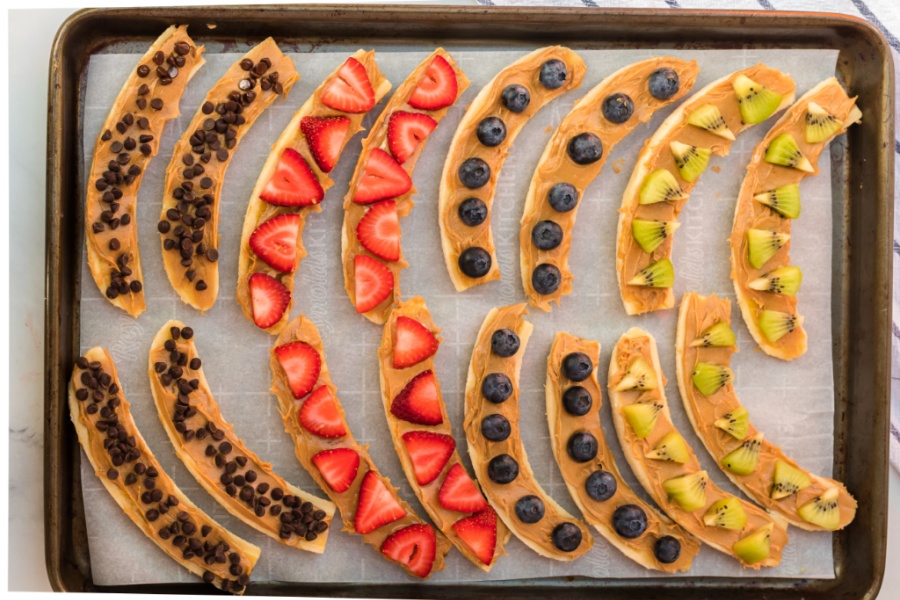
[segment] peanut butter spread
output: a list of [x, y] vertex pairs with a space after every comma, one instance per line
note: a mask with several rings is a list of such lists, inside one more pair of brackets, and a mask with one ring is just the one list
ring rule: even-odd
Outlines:
[[[527, 121], [542, 107], [562, 94], [580, 86], [586, 70], [583, 60], [569, 48], [554, 46], [536, 50], [513, 63], [495, 76], [478, 94], [459, 123], [446, 158], [440, 188], [439, 215], [443, 252], [449, 273], [457, 291], [500, 278], [490, 225], [491, 208], [500, 170], [518, 133]], [[475, 132], [482, 120], [489, 117], [498, 117], [505, 126], [505, 138], [498, 144], [490, 147], [480, 142]], [[463, 272], [459, 264], [461, 254], [468, 249], [481, 249], [491, 258], [486, 270], [473, 277]], [[483, 160], [489, 169], [484, 182], [479, 187], [469, 188], [459, 177], [460, 168], [470, 159]], [[468, 226], [461, 220], [459, 212], [460, 204], [468, 198], [478, 198], [487, 208], [487, 217], [477, 225]], [[540, 82], [543, 65], [555, 60], [565, 63], [566, 79], [558, 88], [550, 89]], [[524, 86], [530, 98], [525, 107], [511, 105], [520, 112], [513, 112], [502, 98], [505, 89], [514, 85]]]
[[[717, 463], [721, 464], [722, 458], [742, 443], [725, 431], [715, 426], [715, 421], [739, 408], [741, 404], [731, 383], [726, 384], [710, 397], [706, 397], [697, 390], [690, 378], [696, 364], [700, 362], [729, 366], [737, 347], [692, 347], [692, 342], [701, 336], [711, 326], [720, 322], [731, 323], [731, 306], [728, 299], [689, 293], [683, 297], [680, 307], [677, 340], [678, 383], [684, 405], [695, 431]], [[803, 529], [822, 530], [818, 526], [803, 519], [797, 512], [800, 507], [814, 499], [830, 488], [838, 488], [839, 528], [846, 527], [855, 517], [857, 502], [840, 482], [811, 474], [785, 455], [778, 446], [764, 438], [760, 445], [757, 466], [750, 475], [738, 475], [726, 469], [722, 470], [742, 491], [768, 510], [780, 513], [792, 524]], [[779, 500], [772, 499], [770, 492], [773, 486], [775, 463], [780, 460], [805, 473], [812, 482], [810, 486]], [[750, 424], [746, 440], [760, 433]]]
[[77, 360], [69, 387], [69, 410], [79, 441], [98, 477], [128, 518], [169, 556], [197, 576], [223, 590], [241, 594], [250, 581], [250, 574], [259, 557], [260, 549], [226, 530], [191, 502], [164, 471], [136, 427], [120, 385], [112, 358], [103, 348], [95, 347]]
[[142, 268], [139, 253], [136, 215], [136, 202], [143, 175], [153, 157], [159, 152], [159, 141], [166, 123], [179, 115], [179, 102], [188, 82], [204, 62], [202, 55], [205, 47], [196, 45], [187, 33], [187, 26], [170, 26], [153, 44], [126, 81], [110, 111], [95, 144], [86, 199], [85, 218], [88, 264], [95, 282], [109, 301], [137, 318], [145, 309]]
[[[687, 572], [700, 548], [700, 541], [663, 515], [637, 495], [622, 478], [604, 436], [600, 421], [600, 408], [602, 404], [602, 393], [597, 377], [597, 368], [600, 356], [600, 347], [597, 342], [581, 339], [563, 332], [557, 332], [547, 362], [546, 396], [548, 421], [554, 455], [570, 494], [587, 521], [609, 541], [627, 556], [647, 568], [670, 572]], [[639, 507], [646, 516], [646, 528], [638, 537], [627, 539], [615, 531], [613, 516], [617, 508], [628, 505]], [[578, 462], [569, 456], [567, 446], [570, 436], [584, 431], [596, 438], [598, 450], [596, 457], [586, 462]], [[574, 352], [585, 353], [595, 366], [589, 377], [576, 383], [567, 378], [562, 368], [564, 358]], [[607, 500], [599, 501], [590, 496], [586, 488], [587, 479], [597, 470], [607, 471], [616, 479], [615, 493]], [[581, 386], [590, 396], [594, 402], [587, 413], [581, 416], [570, 413], [562, 405], [564, 392], [576, 385]], [[678, 542], [680, 549], [675, 560], [667, 563], [660, 561], [654, 551], [657, 540], [669, 535]]]
[[[317, 553], [324, 552], [335, 508], [332, 503], [304, 492], [273, 472], [270, 464], [263, 461], [245, 446], [222, 415], [206, 379], [194, 342], [193, 330], [178, 321], [168, 321], [155, 336], [149, 355], [149, 379], [159, 418], [178, 456], [201, 486], [232, 514], [250, 526], [288, 546]], [[292, 523], [285, 523], [282, 514], [292, 515]], [[304, 521], [307, 514], [312, 520]]]
[[158, 229], [160, 233], [164, 264], [170, 283], [184, 302], [203, 312], [212, 307], [218, 294], [218, 234], [219, 198], [227, 167], [242, 138], [263, 111], [279, 96], [287, 93], [299, 77], [290, 58], [282, 53], [272, 38], [267, 38], [232, 65], [210, 91], [175, 147], [165, 175], [164, 194]]
[[[542, 488], [532, 472], [519, 431], [519, 375], [525, 350], [533, 326], [523, 319], [527, 309], [525, 303], [490, 310], [486, 317], [474, 345], [466, 386], [464, 427], [470, 456], [476, 476], [488, 500], [510, 530], [534, 551], [548, 558], [569, 562], [588, 552], [593, 544], [593, 538], [586, 524], [571, 515], [555, 502]], [[495, 373], [505, 375], [512, 384], [511, 395], [499, 404], [487, 400], [482, 393], [482, 385], [487, 375]], [[518, 336], [520, 345], [516, 353], [506, 359], [492, 352], [491, 337], [497, 329], [508, 329]], [[490, 441], [482, 432], [482, 420], [492, 415], [499, 415], [507, 421], [510, 433], [502, 441]], [[516, 504], [526, 496], [536, 496], [543, 508], [543, 515], [535, 522], [527, 523], [517, 515]], [[499, 473], [507, 476], [497, 481], [491, 478], [491, 462], [501, 461], [500, 466], [508, 466]]]
[[[676, 166], [670, 143], [676, 141], [693, 146], [710, 149], [713, 155], [726, 155], [730, 149], [731, 141], [687, 122], [687, 118], [700, 106], [711, 104], [719, 110], [727, 127], [736, 136], [751, 126], [743, 122], [733, 82], [737, 76], [742, 74], [759, 84], [783, 96], [778, 111], [793, 102], [795, 85], [789, 76], [761, 63], [731, 74], [710, 84], [693, 95], [670, 115], [645, 145], [642, 150], [623, 196], [617, 233], [616, 267], [620, 290], [627, 314], [637, 314], [674, 307], [674, 295], [671, 288], [638, 286], [627, 283], [652, 262], [671, 257], [673, 236], [669, 236], [650, 254], [644, 251], [632, 236], [632, 222], [635, 218], [645, 220], [676, 221], [687, 200], [687, 196], [696, 183], [683, 180]], [[685, 195], [684, 199], [641, 205], [639, 199], [641, 188], [648, 175], [660, 169], [668, 170], [675, 178]]]
[[[788, 540], [786, 525], [780, 517], [776, 518], [751, 503], [738, 499], [747, 518], [744, 528], [738, 531], [704, 523], [704, 515], [711, 505], [720, 500], [734, 497], [718, 487], [710, 478], [706, 481], [704, 506], [694, 511], [686, 511], [669, 498], [662, 483], [678, 476], [700, 472], [702, 468], [694, 452], [688, 447], [689, 458], [683, 465], [673, 461], [651, 459], [646, 456], [664, 436], [677, 430], [672, 422], [664, 391], [665, 381], [660, 368], [655, 341], [650, 335], [638, 328], [632, 328], [622, 336], [615, 346], [611, 361], [608, 382], [612, 412], [619, 440], [625, 456], [636, 476], [652, 499], [676, 522], [703, 542], [722, 552], [740, 559], [732, 549], [737, 542], [764, 526], [774, 524], [770, 539], [770, 552], [766, 558], [754, 564], [747, 564], [742, 561], [743, 566], [756, 569], [779, 564], [783, 548]], [[625, 406], [640, 402], [650, 402], [662, 405], [651, 433], [643, 439], [639, 438], [625, 419], [622, 411]], [[657, 389], [642, 391], [615, 391], [615, 387], [621, 382], [629, 366], [640, 357], [654, 368], [657, 378]]]
[[[779, 120], [755, 148], [739, 193], [730, 241], [731, 253], [731, 276], [742, 312], [747, 327], [762, 350], [768, 354], [786, 360], [793, 360], [807, 351], [807, 336], [800, 318], [794, 329], [775, 342], [769, 342], [758, 325], [759, 314], [764, 309], [797, 315], [797, 297], [750, 289], [749, 282], [777, 268], [790, 265], [789, 242], [782, 247], [759, 269], [754, 268], [748, 261], [747, 231], [752, 228], [790, 233], [792, 221], [753, 199], [755, 195], [786, 185], [798, 183], [806, 176], [818, 174], [817, 162], [820, 155], [832, 138], [816, 143], [807, 143], [805, 136], [806, 115], [810, 102], [814, 102], [834, 116], [844, 126], [833, 135], [839, 135], [862, 117], [855, 104], [856, 98], [849, 98], [845, 90], [835, 78], [830, 78], [816, 86], [799, 99]], [[801, 170], [768, 163], [764, 159], [767, 148], [774, 138], [785, 133], [791, 134], [803, 155], [809, 160], [815, 170], [811, 173]]]
[[[278, 280], [291, 294], [291, 298], [280, 320], [265, 330], [272, 334], [278, 334], [288, 322], [293, 302], [294, 277], [300, 261], [307, 255], [301, 238], [306, 218], [310, 213], [322, 211], [320, 204], [296, 207], [290, 206], [279, 206], [265, 202], [260, 195], [274, 174], [285, 149], [290, 148], [298, 152], [313, 172], [323, 190], [327, 191], [334, 183], [327, 173], [320, 168], [313, 157], [309, 142], [301, 130], [301, 122], [304, 117], [324, 118], [333, 117], [346, 117], [350, 122], [341, 146], [340, 154], [354, 135], [363, 130], [362, 121], [367, 113], [348, 113], [330, 107], [321, 101], [321, 95], [338, 75], [339, 68], [329, 75], [299, 109], [273, 146], [250, 197], [242, 231], [237, 289], [237, 299], [246, 318], [253, 322], [252, 307], [249, 286], [249, 277], [255, 273], [263, 273]], [[258, 257], [250, 247], [250, 237], [258, 226], [278, 216], [286, 214], [295, 214], [299, 216], [296, 263], [290, 272], [283, 273], [273, 268]], [[391, 88], [391, 84], [380, 71], [375, 61], [375, 51], [358, 50], [351, 56], [364, 66], [375, 95], [375, 105], [379, 103]]]
[[[535, 170], [527, 196], [520, 231], [520, 256], [522, 280], [526, 295], [531, 305], [549, 311], [553, 302], [559, 303], [560, 298], [571, 293], [573, 276], [568, 267], [568, 257], [571, 245], [571, 234], [577, 214], [577, 205], [566, 213], [555, 210], [548, 200], [549, 191], [558, 183], [566, 183], [575, 187], [579, 200], [588, 186], [600, 173], [614, 146], [639, 125], [649, 120], [657, 110], [682, 99], [692, 88], [699, 70], [696, 61], [689, 62], [669, 57], [655, 57], [625, 67], [606, 78], [576, 103], [573, 109], [563, 120], [549, 141]], [[602, 143], [602, 154], [597, 161], [589, 164], [578, 164], [567, 154], [567, 146], [574, 136], [586, 132], [596, 135]], [[672, 69], [678, 76], [679, 90], [667, 100], [658, 99], [649, 92], [648, 81], [651, 74], [661, 68]], [[532, 240], [532, 232], [537, 224], [548, 220], [559, 225], [563, 232], [561, 244], [551, 249], [540, 249]], [[613, 94], [625, 94], [633, 103], [633, 112], [624, 122], [616, 123], [603, 115], [603, 102]], [[543, 294], [535, 290], [532, 280], [532, 274], [539, 263], [553, 265], [561, 272], [558, 288]]]
[[[344, 217], [342, 233], [342, 251], [345, 288], [352, 303], [356, 305], [354, 258], [362, 254], [371, 254], [361, 244], [356, 231], [360, 221], [370, 208], [352, 201], [372, 150], [379, 148], [390, 154], [388, 143], [388, 128], [391, 115], [397, 111], [426, 114], [439, 123], [453, 104], [438, 110], [422, 110], [411, 107], [408, 102], [418, 84], [436, 56], [441, 56], [452, 68], [456, 76], [457, 92], [454, 104], [469, 86], [468, 79], [449, 53], [440, 47], [412, 71], [405, 81], [397, 89], [381, 113], [363, 142], [361, 152], [344, 201]], [[362, 314], [374, 323], [381, 324], [385, 322], [393, 304], [400, 298], [400, 271], [409, 264], [404, 260], [401, 249], [400, 259], [392, 262], [382, 261], [393, 274], [394, 289], [378, 306]], [[399, 218], [408, 215], [414, 204], [411, 197], [418, 191], [413, 187], [409, 192], [393, 199], [396, 204]], [[415, 152], [401, 164], [403, 168], [411, 177], [418, 158], [425, 146], [427, 138], [418, 145]]]

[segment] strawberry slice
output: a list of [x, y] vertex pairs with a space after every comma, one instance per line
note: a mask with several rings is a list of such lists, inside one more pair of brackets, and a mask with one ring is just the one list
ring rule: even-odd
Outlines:
[[388, 261], [397, 261], [400, 257], [400, 241], [401, 231], [395, 202], [391, 200], [386, 200], [375, 204], [367, 211], [357, 226], [357, 237], [364, 248], [381, 258]]
[[334, 492], [341, 493], [349, 489], [356, 478], [360, 461], [359, 455], [355, 450], [348, 448], [335, 448], [320, 452], [312, 457], [312, 461], [328, 485]]
[[328, 438], [338, 438], [348, 434], [340, 411], [330, 389], [324, 385], [316, 389], [303, 404], [299, 411], [298, 418], [300, 424], [303, 428], [317, 436]]
[[314, 173], [305, 160], [297, 151], [291, 148], [286, 148], [280, 158], [273, 175], [260, 194], [260, 198], [271, 204], [281, 206], [308, 206], [318, 204], [324, 198], [324, 191]]
[[431, 370], [426, 370], [415, 376], [393, 400], [390, 411], [396, 417], [405, 421], [417, 424], [431, 426], [441, 424], [443, 420], [440, 397], [435, 377]]
[[428, 136], [438, 124], [434, 119], [424, 113], [413, 113], [402, 111], [396, 111], [391, 116], [389, 121], [387, 138], [390, 152], [400, 164], [405, 163], [408, 158], [413, 155], [418, 147]]
[[357, 255], [354, 260], [355, 278], [356, 311], [361, 314], [373, 309], [390, 296], [394, 286], [393, 274], [384, 264], [373, 258], [366, 255]]
[[451, 105], [456, 99], [458, 88], [456, 73], [451, 66], [442, 56], [438, 55], [433, 60], [415, 89], [408, 102], [411, 107], [426, 110], [438, 110]]
[[297, 252], [297, 242], [300, 226], [300, 216], [296, 214], [283, 214], [275, 217], [259, 225], [250, 237], [249, 244], [254, 253], [270, 266], [280, 272], [287, 273], [293, 271], [295, 265]]
[[382, 544], [380, 550], [384, 555], [394, 561], [403, 565], [418, 577], [425, 578], [430, 574], [436, 554], [436, 536], [434, 530], [431, 526], [422, 524], [415, 524], [404, 528], [392, 534]]
[[482, 494], [461, 464], [457, 463], [451, 467], [440, 489], [438, 496], [439, 503], [446, 509], [466, 513], [472, 513], [486, 509], [488, 505]]
[[330, 172], [337, 162], [344, 145], [350, 124], [350, 118], [342, 116], [337, 117], [303, 117], [301, 121], [301, 130], [307, 141], [314, 159], [321, 170], [325, 172]]
[[493, 559], [496, 543], [497, 533], [496, 514], [492, 508], [488, 507], [482, 511], [471, 516], [463, 518], [451, 526], [456, 533], [485, 565], [489, 565]]
[[286, 374], [290, 388], [295, 398], [300, 399], [307, 395], [313, 388], [319, 376], [321, 367], [321, 358], [318, 352], [310, 345], [301, 341], [295, 341], [275, 348], [275, 354]]
[[360, 204], [368, 204], [390, 198], [401, 196], [409, 191], [412, 187], [412, 182], [407, 172], [390, 155], [379, 148], [374, 148], [369, 155], [362, 174], [359, 179], [353, 201]]
[[320, 99], [326, 105], [337, 110], [350, 113], [362, 113], [371, 109], [375, 104], [375, 94], [364, 66], [356, 59], [350, 56], [340, 68], [335, 76], [322, 92]]
[[417, 481], [421, 485], [427, 485], [438, 477], [454, 452], [456, 444], [453, 436], [427, 431], [411, 431], [406, 433], [402, 437], [412, 464]]
[[366, 473], [360, 489], [358, 505], [354, 519], [354, 527], [356, 532], [362, 534], [370, 533], [376, 529], [399, 519], [406, 515], [406, 511], [390, 491], [377, 473], [371, 470]]
[[249, 288], [251, 299], [251, 305], [254, 322], [259, 327], [265, 329], [277, 323], [281, 318], [290, 301], [291, 295], [287, 288], [275, 278], [262, 273], [254, 273], [249, 280]]
[[435, 354], [438, 348], [438, 342], [434, 334], [418, 321], [401, 315], [396, 321], [393, 350], [393, 369], [402, 369], [417, 364]]

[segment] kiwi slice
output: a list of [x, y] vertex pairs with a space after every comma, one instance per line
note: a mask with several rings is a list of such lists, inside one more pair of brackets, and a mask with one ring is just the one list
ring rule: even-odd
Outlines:
[[741, 531], [746, 525], [747, 521], [747, 517], [739, 498], [731, 497], [719, 500], [712, 504], [705, 514], [703, 519], [706, 526], [714, 526], [732, 530]]
[[743, 74], [738, 74], [733, 81], [733, 87], [737, 97], [743, 123], [754, 124], [764, 121], [777, 111], [782, 101], [782, 95], [754, 81]]
[[806, 473], [783, 460], [778, 459], [775, 464], [773, 478], [773, 482], [770, 493], [771, 499], [778, 500], [790, 496], [808, 487], [812, 484], [811, 480]]
[[650, 435], [655, 427], [658, 415], [663, 406], [661, 403], [651, 402], [649, 403], [637, 403], [625, 406], [622, 410], [625, 417], [634, 431], [637, 438], [643, 439]]
[[748, 286], [752, 289], [791, 296], [795, 296], [799, 289], [802, 279], [802, 272], [800, 268], [796, 266], [788, 266], [776, 269], [767, 273], [756, 279], [749, 282]]
[[723, 467], [732, 473], [739, 475], [748, 475], [754, 472], [757, 466], [761, 444], [762, 444], [763, 434], [758, 432], [758, 434], [746, 440], [734, 450], [722, 458], [721, 462]]
[[842, 125], [837, 118], [822, 107], [814, 102], [809, 102], [805, 119], [806, 124], [805, 131], [805, 138], [807, 143], [817, 143], [824, 142], [841, 129]]
[[716, 323], [707, 329], [696, 339], [691, 344], [692, 347], [727, 347], [734, 346], [736, 342], [736, 338], [734, 333], [727, 322], [721, 321]]
[[644, 455], [648, 458], [658, 460], [670, 461], [681, 464], [686, 463], [690, 457], [690, 451], [683, 437], [677, 431], [672, 431], [663, 437], [654, 447], [651, 451]]
[[742, 440], [746, 438], [749, 432], [749, 415], [747, 410], [742, 405], [738, 407], [714, 421], [714, 425], [737, 439]]
[[672, 153], [681, 178], [689, 182], [693, 182], [703, 173], [707, 166], [711, 153], [711, 149], [694, 146], [676, 141], [670, 142], [670, 149]]
[[814, 172], [814, 168], [806, 157], [802, 154], [796, 141], [790, 133], [783, 133], [776, 137], [770, 144], [766, 150], [765, 157], [765, 161], [771, 164], [792, 168], [807, 172]]
[[758, 319], [758, 324], [764, 336], [769, 342], [774, 343], [787, 334], [792, 332], [801, 321], [800, 317], [793, 314], [770, 310], [762, 310]]
[[649, 265], [637, 273], [632, 279], [628, 281], [628, 285], [659, 288], [671, 288], [674, 284], [674, 271], [672, 263], [668, 258], [664, 258]]
[[708, 475], [704, 470], [680, 476], [664, 481], [662, 485], [669, 499], [685, 511], [692, 512], [704, 507], [706, 502], [705, 488], [708, 480]]
[[838, 503], [839, 491], [837, 487], [831, 487], [823, 493], [816, 497], [811, 501], [799, 507], [798, 512], [799, 516], [808, 522], [817, 525], [823, 529], [831, 531], [837, 530], [840, 526], [840, 513]]
[[790, 238], [789, 234], [768, 230], [751, 228], [747, 230], [748, 253], [748, 259], [751, 265], [755, 268], [760, 268], [771, 259], [774, 254], [788, 242]]
[[795, 219], [799, 217], [801, 210], [799, 184], [794, 183], [781, 186], [754, 196], [755, 200], [769, 207], [786, 218]]
[[713, 395], [721, 388], [733, 380], [733, 371], [728, 367], [722, 365], [700, 362], [695, 365], [692, 375], [692, 380], [695, 386], [705, 397], [709, 397]]
[[771, 534], [774, 528], [774, 523], [770, 522], [754, 531], [737, 542], [732, 548], [736, 556], [743, 562], [751, 565], [765, 560], [770, 555], [770, 542]]
[[686, 122], [691, 125], [701, 128], [713, 134], [729, 140], [734, 141], [735, 137], [728, 127], [723, 116], [718, 107], [712, 104], [705, 104], [694, 110], [688, 117]]
[[657, 388], [657, 374], [651, 365], [644, 358], [640, 357], [633, 361], [626, 371], [623, 377], [615, 388], [615, 391], [631, 391], [635, 390], [642, 391], [653, 390]]
[[658, 169], [647, 176], [642, 185], [639, 195], [639, 204], [644, 205], [654, 204], [658, 202], [684, 200], [688, 197], [684, 192], [678, 183], [674, 175], [666, 169]]
[[673, 221], [650, 220], [634, 219], [632, 222], [632, 232], [635, 240], [645, 252], [651, 253], [668, 237], [679, 227], [680, 223]]

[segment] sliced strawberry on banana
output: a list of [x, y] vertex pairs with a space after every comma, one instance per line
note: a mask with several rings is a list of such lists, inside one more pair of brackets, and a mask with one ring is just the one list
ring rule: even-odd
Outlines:
[[399, 316], [396, 322], [393, 344], [393, 369], [402, 369], [415, 365], [435, 354], [438, 348], [438, 342], [434, 334], [418, 321], [405, 316]]
[[286, 148], [280, 158], [274, 173], [260, 194], [260, 198], [271, 204], [281, 206], [308, 206], [318, 204], [324, 198], [324, 191], [314, 173], [305, 160], [297, 151], [291, 148]]
[[451, 105], [456, 99], [458, 91], [458, 84], [456, 74], [451, 65], [441, 56], [435, 56], [407, 103], [414, 108], [426, 110], [438, 110]]
[[454, 438], [449, 435], [428, 431], [411, 431], [404, 434], [402, 438], [413, 467], [417, 482], [421, 485], [427, 485], [438, 477], [454, 452], [456, 445]]
[[394, 158], [379, 148], [374, 148], [368, 157], [358, 182], [353, 201], [359, 204], [368, 204], [382, 200], [401, 196], [409, 191], [412, 187], [412, 181], [407, 173]]
[[493, 559], [496, 544], [497, 532], [496, 513], [489, 507], [476, 514], [462, 519], [452, 525], [453, 530], [469, 547], [473, 552], [485, 565], [489, 565]]
[[414, 154], [419, 146], [437, 126], [438, 122], [426, 114], [401, 111], [395, 111], [389, 119], [387, 139], [390, 152], [399, 163], [403, 164], [408, 158]]
[[317, 436], [328, 438], [337, 438], [345, 436], [347, 432], [343, 419], [331, 390], [324, 385], [313, 391], [300, 408], [298, 415], [299, 423], [303, 428]]
[[364, 65], [351, 56], [343, 64], [336, 75], [321, 93], [320, 99], [326, 105], [337, 110], [350, 113], [362, 113], [371, 109], [375, 104], [375, 94]]
[[480, 511], [488, 507], [487, 502], [480, 491], [461, 464], [457, 463], [451, 467], [439, 491], [438, 498], [439, 502], [444, 508], [464, 513], [472, 513]]
[[363, 247], [380, 258], [389, 261], [397, 261], [400, 257], [400, 240], [401, 232], [396, 203], [392, 200], [387, 200], [373, 204], [357, 225], [357, 236]]
[[443, 423], [442, 407], [436, 380], [433, 371], [427, 370], [416, 375], [392, 401], [390, 412], [399, 419], [416, 424], [431, 426]]
[[307, 141], [314, 159], [321, 170], [327, 173], [333, 169], [337, 162], [344, 146], [351, 121], [348, 117], [341, 116], [339, 117], [303, 117], [301, 121], [301, 130]]
[[392, 534], [382, 544], [380, 550], [388, 558], [407, 567], [410, 571], [419, 577], [426, 578], [431, 572], [436, 554], [436, 534], [432, 527], [422, 524], [415, 524], [404, 528]]
[[249, 245], [255, 254], [271, 267], [283, 273], [293, 272], [297, 254], [297, 241], [300, 225], [300, 216], [296, 214], [285, 214], [276, 216], [258, 226], [249, 238]]
[[311, 391], [318, 379], [321, 368], [321, 358], [318, 352], [309, 344], [299, 341], [295, 341], [275, 348], [276, 357], [284, 370], [293, 395], [297, 399], [301, 399]]
[[356, 255], [354, 259], [354, 273], [356, 304], [357, 313], [364, 313], [376, 307], [389, 297], [394, 288], [394, 278], [390, 270], [378, 260], [366, 255]]
[[249, 287], [253, 317], [255, 324], [259, 327], [264, 329], [272, 326], [280, 320], [290, 301], [291, 295], [287, 288], [275, 278], [262, 273], [255, 273], [249, 277]]
[[320, 452], [310, 458], [328, 485], [334, 492], [341, 493], [349, 489], [356, 478], [360, 461], [359, 454], [355, 450], [348, 448], [336, 448]]
[[368, 471], [365, 476], [360, 489], [358, 505], [354, 518], [354, 528], [357, 533], [366, 534], [385, 525], [396, 521], [406, 515], [406, 511], [388, 489], [381, 477], [375, 471]]

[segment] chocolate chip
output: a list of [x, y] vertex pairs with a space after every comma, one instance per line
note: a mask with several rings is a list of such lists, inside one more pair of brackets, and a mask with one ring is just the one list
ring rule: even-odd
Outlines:
[[195, 285], [195, 289], [199, 291], [205, 291], [208, 287], [204, 280], [200, 279]]
[[180, 56], [186, 56], [190, 51], [190, 45], [185, 42], [181, 41], [175, 43], [174, 48], [175, 53]]
[[162, 99], [158, 98], [155, 98], [151, 100], [150, 105], [154, 110], [160, 110], [163, 108], [164, 104]]
[[165, 234], [169, 232], [171, 228], [170, 222], [166, 220], [161, 220], [158, 224], [157, 228], [160, 233]]
[[167, 504], [170, 506], [176, 506], [180, 503], [177, 497], [173, 495], [169, 495], [167, 498]]
[[165, 60], [165, 56], [163, 52], [159, 49], [154, 55], [152, 59], [155, 64], [158, 65], [162, 65]]
[[141, 64], [137, 69], [137, 73], [139, 77], [143, 78], [150, 74], [150, 69], [148, 66]]
[[313, 518], [318, 521], [320, 521], [324, 519], [326, 515], [325, 511], [319, 510], [317, 510], [312, 513]]
[[284, 493], [282, 489], [278, 487], [276, 487], [272, 489], [271, 496], [273, 500], [279, 501], [283, 499], [284, 497]]
[[249, 71], [253, 68], [254, 64], [252, 60], [248, 58], [244, 58], [240, 63], [241, 68], [245, 71]]
[[205, 537], [212, 531], [212, 527], [208, 525], [203, 525], [201, 528], [201, 534], [204, 538]]
[[316, 527], [315, 529], [317, 533], [321, 533], [328, 529], [328, 524], [324, 522], [319, 522]]
[[134, 470], [138, 475], [142, 475], [146, 473], [146, 466], [142, 463], [136, 463], [134, 467]]
[[101, 137], [101, 141], [108, 141], [112, 136], [112, 132], [108, 129], [107, 129], [102, 133]]
[[155, 478], [159, 476], [159, 472], [158, 469], [150, 465], [147, 469], [146, 473], [148, 477]]
[[132, 485], [137, 482], [137, 477], [132, 473], [130, 473], [125, 477], [125, 481], [126, 485]]
[[203, 189], [207, 189], [211, 188], [213, 184], [213, 180], [212, 179], [208, 177], [203, 177], [205, 178], [201, 179], [200, 184]]
[[189, 365], [192, 370], [197, 370], [201, 368], [201, 363], [202, 365], [201, 359], [200, 359], [196, 357], [192, 359], [191, 360]]
[[158, 519], [160, 515], [159, 511], [156, 509], [150, 509], [145, 513], [147, 519], [152, 522]]
[[194, 534], [196, 531], [196, 525], [190, 522], [186, 522], [182, 527], [182, 530], [185, 534], [190, 535]]
[[303, 502], [301, 506], [300, 507], [301, 512], [305, 514], [309, 513], [313, 510], [313, 506], [312, 503], [307, 501], [308, 502]]
[[110, 146], [110, 150], [114, 153], [118, 153], [122, 151], [123, 147], [123, 143], [119, 141], [114, 141]]
[[254, 87], [254, 83], [249, 79], [242, 79], [238, 84], [239, 89], [243, 91], [248, 91]]
[[209, 249], [206, 253], [206, 259], [210, 262], [216, 262], [218, 259], [219, 255], [217, 250], [213, 248]]
[[119, 475], [119, 471], [118, 470], [114, 468], [110, 468], [107, 472], [107, 476], [110, 480], [114, 480], [118, 479]]
[[136, 104], [139, 110], [145, 110], [147, 106], [147, 100], [144, 98], [140, 97], [136, 100]]
[[114, 251], [118, 251], [119, 250], [121, 246], [120, 241], [116, 238], [112, 238], [109, 242], [108, 246], [110, 250]]
[[158, 502], [162, 499], [163, 495], [162, 491], [158, 489], [155, 489], [150, 492], [152, 501], [154, 502]]
[[257, 473], [252, 470], [250, 470], [246, 472], [245, 476], [248, 482], [252, 483], [256, 481], [258, 477]]
[[178, 210], [174, 208], [170, 208], [165, 212], [167, 217], [170, 221], [177, 222], [181, 220], [181, 214]]
[[132, 293], [140, 293], [142, 290], [142, 284], [140, 281], [134, 280], [129, 283], [129, 287]]
[[141, 117], [137, 122], [139, 128], [145, 130], [149, 129], [150, 125], [149, 121], [146, 117]]

